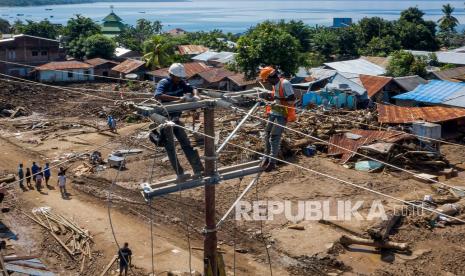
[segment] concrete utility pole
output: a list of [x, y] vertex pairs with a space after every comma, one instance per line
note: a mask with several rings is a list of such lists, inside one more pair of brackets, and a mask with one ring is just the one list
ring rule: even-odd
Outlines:
[[[206, 265], [204, 275], [208, 275], [208, 263], [211, 267], [213, 276], [217, 276], [218, 269], [217, 266], [217, 244], [215, 200], [215, 183], [205, 183], [205, 218], [206, 224], [205, 228], [204, 253], [204, 258]], [[215, 145], [213, 137], [214, 137], [214, 107], [208, 107], [204, 109], [204, 130], [206, 135], [211, 137], [205, 137], [205, 176], [215, 177], [215, 164], [216, 162]]]

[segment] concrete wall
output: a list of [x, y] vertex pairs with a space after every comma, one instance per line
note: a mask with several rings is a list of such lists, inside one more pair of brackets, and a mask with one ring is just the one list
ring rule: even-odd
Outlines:
[[84, 69], [80, 69], [66, 70], [67, 71], [71, 71], [73, 72], [72, 76], [68, 76], [68, 72], [56, 71], [40, 71], [39, 74], [39, 80], [45, 82], [65, 82], [86, 81], [90, 81], [94, 80], [94, 76], [84, 75], [82, 74], [94, 74], [94, 70], [95, 69], [92, 68], [85, 70]]

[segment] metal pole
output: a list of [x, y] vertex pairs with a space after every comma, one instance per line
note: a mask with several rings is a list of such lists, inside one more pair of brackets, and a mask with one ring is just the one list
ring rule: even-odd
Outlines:
[[254, 114], [253, 113], [258, 107], [260, 103], [256, 103], [249, 111], [244, 117], [241, 121], [236, 127], [228, 136], [224, 141], [218, 148], [216, 151], [217, 154], [219, 154], [227, 144], [233, 137], [245, 122], [246, 122], [250, 115]]
[[[213, 276], [217, 276], [217, 243], [215, 209], [215, 185], [206, 183], [205, 186], [205, 217], [206, 224], [205, 229], [204, 252], [204, 258], [211, 266]], [[215, 146], [213, 136], [214, 138], [214, 108], [210, 107], [204, 108], [204, 119], [205, 137], [205, 176], [209, 176], [214, 177], [215, 173]], [[208, 276], [208, 270], [206, 269], [203, 274]]]

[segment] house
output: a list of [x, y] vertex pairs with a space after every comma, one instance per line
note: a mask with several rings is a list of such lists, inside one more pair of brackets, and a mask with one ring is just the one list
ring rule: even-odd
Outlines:
[[181, 36], [186, 34], [188, 32], [183, 29], [179, 28], [174, 28], [176, 29], [172, 29], [167, 32], [167, 34], [168, 34], [175, 37], [177, 36]]
[[110, 74], [112, 68], [119, 64], [119, 62], [104, 59], [100, 58], [93, 58], [95, 59], [91, 59], [84, 61], [87, 63], [93, 66], [94, 68], [94, 74], [100, 76], [108, 77]]
[[465, 83], [436, 80], [432, 80], [429, 82], [418, 86], [412, 91], [395, 96], [397, 105], [406, 106], [416, 106], [439, 105], [462, 107], [465, 107]]
[[[202, 62], [192, 62], [188, 63], [184, 63], [185, 70], [186, 74], [186, 78], [189, 79], [195, 75], [202, 72], [212, 69], [213, 68], [209, 66]], [[147, 72], [146, 71], [147, 78], [153, 81], [158, 82], [160, 81], [160, 80], [169, 76], [168, 72], [169, 68], [161, 68], [163, 69], [158, 69], [153, 71]], [[196, 84], [191, 81], [192, 85], [196, 86]]]
[[385, 102], [391, 102], [391, 98], [394, 96], [404, 92], [394, 81], [394, 79], [390, 77], [377, 76], [363, 75], [359, 76], [361, 82], [363, 86], [367, 91], [368, 97], [374, 102], [380, 103]]
[[125, 26], [122, 19], [114, 13], [113, 9], [110, 14], [109, 14], [104, 18], [103, 19], [102, 30], [102, 34], [107, 35], [105, 36], [113, 37], [118, 35], [124, 30]]
[[260, 87], [259, 83], [257, 79], [248, 80], [243, 73], [237, 73], [236, 74], [226, 77], [229, 82], [229, 84], [227, 84], [227, 90], [230, 91], [242, 91], [251, 89], [256, 87]]
[[227, 77], [235, 75], [235, 73], [224, 68], [212, 68], [212, 69], [201, 72], [194, 75], [188, 79], [190, 83], [197, 87], [204, 88], [216, 89], [221, 90], [230, 91], [231, 87], [230, 86], [230, 81]]
[[124, 61], [124, 60], [129, 58], [134, 59], [140, 59], [142, 56], [142, 54], [136, 51], [131, 50], [123, 47], [117, 47], [115, 50], [114, 55], [118, 61]]
[[69, 82], [86, 81], [90, 81], [94, 80], [94, 70], [93, 66], [87, 63], [76, 61], [62, 61], [52, 62], [39, 66], [34, 69], [38, 80], [44, 82]]
[[177, 47], [179, 55], [185, 55], [191, 57], [201, 54], [205, 52], [209, 51], [209, 48], [205, 47], [201, 45], [178, 45]]
[[[49, 62], [65, 60], [66, 55], [64, 49], [60, 46], [60, 42], [57, 40], [27, 35], [22, 34], [16, 35], [10, 38], [0, 40], [0, 60], [5, 62], [0, 62], [0, 73], [16, 76], [27, 76], [30, 71], [35, 67]], [[19, 65], [24, 64], [28, 66]], [[5, 63], [7, 62], [13, 62], [11, 63]]]
[[193, 57], [192, 60], [194, 61], [198, 61], [203, 62], [209, 65], [220, 67], [232, 62], [234, 62], [235, 56], [236, 54], [232, 52], [222, 52], [208, 51]]
[[441, 51], [433, 52], [423, 51], [409, 50], [407, 51], [411, 53], [415, 56], [420, 56], [425, 57], [429, 59], [431, 58], [433, 54], [437, 57], [437, 61], [440, 63], [444, 64], [465, 65], [465, 53], [461, 52], [449, 51]]
[[428, 83], [428, 81], [416, 75], [412, 76], [398, 77], [394, 78], [394, 80], [399, 87], [405, 92], [413, 91], [417, 87], [422, 84], [424, 84]]
[[360, 58], [368, 61], [381, 67], [385, 69], [388, 67], [390, 61], [390, 57], [386, 57], [368, 56], [361, 56]]
[[440, 124], [441, 126], [442, 137], [455, 136], [460, 132], [465, 132], [465, 108], [438, 106], [416, 107], [411, 107], [377, 104], [378, 118], [378, 122], [384, 124], [414, 124], [421, 121], [431, 123]]
[[434, 79], [451, 81], [452, 82], [461, 82], [465, 81], [465, 65], [461, 67], [453, 68], [444, 70], [434, 71], [430, 74]]
[[324, 63], [325, 69], [330, 69], [335, 70], [341, 73], [363, 74], [366, 75], [373, 75], [377, 76], [386, 74], [386, 69], [363, 58], [359, 58], [359, 59], [343, 61]]
[[111, 69], [113, 74], [115, 74], [120, 78], [125, 78], [127, 75], [132, 74], [136, 74], [140, 80], [143, 76], [145, 72], [145, 62], [143, 61], [132, 59], [127, 59], [121, 63]]

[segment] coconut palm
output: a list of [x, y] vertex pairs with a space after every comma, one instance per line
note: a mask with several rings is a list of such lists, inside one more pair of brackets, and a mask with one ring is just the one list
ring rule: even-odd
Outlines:
[[449, 4], [445, 4], [447, 5], [443, 5], [442, 10], [444, 16], [439, 19], [438, 21], [441, 32], [454, 32], [456, 27], [459, 23], [458, 19], [452, 15], [455, 9]]
[[172, 62], [174, 54], [173, 45], [169, 42], [167, 38], [166, 38], [161, 35], [154, 35], [148, 40], [143, 44], [144, 54], [143, 58], [146, 62], [148, 67], [154, 68], [161, 68], [166, 67]]

